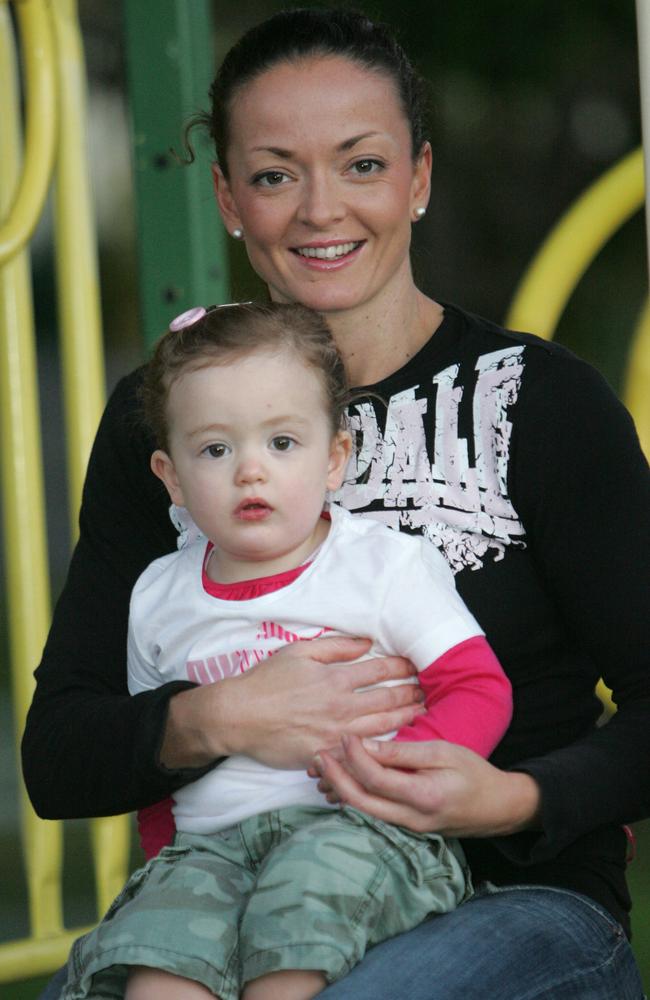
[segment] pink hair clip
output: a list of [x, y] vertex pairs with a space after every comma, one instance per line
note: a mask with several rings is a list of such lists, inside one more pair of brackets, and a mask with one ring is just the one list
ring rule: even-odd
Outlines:
[[207, 311], [204, 306], [198, 306], [185, 311], [174, 318], [169, 325], [170, 332], [177, 332], [184, 328], [192, 325], [204, 317]]

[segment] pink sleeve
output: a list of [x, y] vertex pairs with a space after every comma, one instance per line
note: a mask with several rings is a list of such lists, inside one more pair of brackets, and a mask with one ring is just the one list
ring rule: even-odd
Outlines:
[[147, 860], [155, 856], [166, 846], [171, 844], [176, 831], [172, 808], [173, 801], [171, 797], [138, 811], [137, 817], [138, 829], [141, 846]]
[[403, 741], [421, 741], [441, 739], [467, 747], [484, 757], [488, 757], [504, 735], [512, 715], [512, 701], [511, 686], [491, 648], [484, 637], [478, 636], [457, 644], [419, 673], [418, 679], [425, 696], [426, 713], [416, 718], [413, 723], [400, 729], [395, 739]]

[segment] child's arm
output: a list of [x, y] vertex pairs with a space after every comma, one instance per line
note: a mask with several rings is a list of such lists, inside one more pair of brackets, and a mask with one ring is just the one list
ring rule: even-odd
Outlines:
[[423, 538], [401, 538], [399, 555], [394, 552], [389, 563], [392, 573], [388, 579], [379, 616], [379, 641], [386, 643], [388, 648], [410, 659], [418, 669], [418, 679], [425, 696], [426, 713], [398, 731], [396, 738], [403, 741], [419, 741], [441, 739], [464, 746], [485, 757], [489, 756], [503, 737], [512, 717], [512, 693], [510, 683], [477, 622], [457, 592], [453, 576], [443, 556], [431, 542]]
[[485, 757], [489, 756], [503, 736], [512, 716], [511, 686], [491, 648], [483, 636], [476, 636], [457, 644], [419, 673], [418, 680], [425, 695], [426, 713], [416, 718], [413, 723], [400, 729], [395, 739], [405, 741], [421, 741], [439, 739], [462, 745]]

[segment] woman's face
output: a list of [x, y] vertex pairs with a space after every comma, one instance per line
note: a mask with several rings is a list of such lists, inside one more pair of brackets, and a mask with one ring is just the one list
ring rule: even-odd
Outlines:
[[411, 224], [418, 206], [426, 206], [429, 192], [430, 150], [427, 145], [416, 165], [412, 160], [410, 129], [391, 78], [367, 69], [344, 57], [327, 56], [281, 63], [255, 78], [236, 95], [230, 111], [231, 143], [228, 152], [229, 180], [215, 167], [215, 187], [224, 222], [230, 232], [237, 227], [243, 228], [250, 264], [268, 285], [273, 301], [297, 301], [325, 313], [387, 303], [404, 284], [412, 285], [409, 254]]

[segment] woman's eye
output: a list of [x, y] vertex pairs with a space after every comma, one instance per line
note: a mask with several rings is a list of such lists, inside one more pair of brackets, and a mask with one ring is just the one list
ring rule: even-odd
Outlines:
[[204, 453], [213, 458], [221, 458], [230, 453], [230, 448], [223, 443], [209, 444], [204, 450]]
[[258, 186], [267, 187], [273, 187], [278, 186], [289, 179], [287, 175], [280, 171], [267, 171], [257, 175], [253, 179], [253, 183]]
[[373, 174], [384, 168], [384, 164], [378, 160], [370, 158], [357, 160], [352, 166], [352, 170], [359, 175], [368, 175]]
[[285, 452], [290, 450], [295, 446], [295, 442], [292, 438], [285, 436], [277, 436], [272, 439], [271, 445], [274, 450]]

